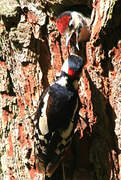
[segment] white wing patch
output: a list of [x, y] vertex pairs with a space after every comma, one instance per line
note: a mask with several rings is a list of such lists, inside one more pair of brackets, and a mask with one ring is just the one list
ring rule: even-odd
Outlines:
[[68, 86], [67, 85], [67, 77], [61, 77], [56, 83], [64, 87]]
[[46, 96], [45, 96], [43, 101], [44, 105], [41, 111], [42, 111], [42, 113], [39, 119], [39, 127], [42, 134], [43, 135], [45, 135], [49, 132], [47, 119], [46, 112], [47, 105], [49, 96], [49, 93], [47, 93]]
[[77, 103], [75, 107], [72, 119], [69, 124], [68, 128], [64, 131], [61, 133], [61, 137], [64, 139], [66, 139], [71, 133], [73, 129], [74, 124], [73, 123], [75, 114], [77, 110], [78, 106], [78, 100], [77, 98]]

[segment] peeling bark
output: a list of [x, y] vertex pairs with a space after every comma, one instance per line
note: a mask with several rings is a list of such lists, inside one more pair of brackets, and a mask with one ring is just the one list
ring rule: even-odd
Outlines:
[[80, 118], [81, 124], [77, 124], [75, 136], [70, 150], [67, 154], [64, 160], [51, 179], [56, 180], [63, 179], [62, 166], [65, 170], [65, 179], [69, 180], [73, 179], [77, 180], [81, 179], [86, 180], [117, 180], [121, 178], [119, 171], [121, 164], [121, 158], [120, 154], [121, 144], [120, 132], [121, 112], [120, 108], [121, 106], [121, 52], [121, 5], [120, 0], [97, 0], [93, 1], [73, 0], [69, 1], [65, 0], [40, 0], [36, 1], [32, 0], [28, 1], [22, 0], [7, 0], [6, 3], [1, 0], [0, 3], [0, 82], [0, 169], [0, 179], [6, 180], [7, 179], [33, 180], [42, 179], [41, 173], [40, 175], [34, 165], [33, 142], [33, 117], [38, 105], [39, 97], [44, 89], [55, 80], [59, 73], [64, 60], [68, 57], [68, 52], [65, 46], [65, 40], [57, 31], [55, 25], [55, 19], [61, 12], [70, 8], [78, 10], [83, 2], [92, 8], [92, 17], [91, 36], [89, 42], [86, 43], [86, 53], [85, 64], [83, 72], [83, 77], [80, 81], [79, 93], [82, 106], [80, 110]]

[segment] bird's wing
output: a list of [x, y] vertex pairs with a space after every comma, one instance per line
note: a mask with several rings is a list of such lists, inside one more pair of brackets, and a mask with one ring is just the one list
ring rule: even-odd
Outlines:
[[65, 129], [68, 127], [69, 123], [72, 118], [76, 103], [77, 103], [77, 95], [75, 95], [75, 93], [69, 91], [65, 88], [59, 85], [55, 84], [53, 84], [53, 85], [49, 87], [40, 99], [40, 102], [39, 107], [37, 111], [36, 118], [35, 116], [37, 123], [38, 121], [38, 127], [41, 132], [42, 135], [46, 135], [49, 132], [51, 132], [55, 130], [56, 129]]
[[35, 154], [37, 162], [37, 167], [39, 167], [41, 171], [45, 172], [45, 168], [46, 164], [47, 166], [46, 172], [48, 176], [51, 176], [55, 170], [61, 159], [64, 153], [68, 148], [71, 142], [72, 136], [72, 130], [74, 126], [72, 120], [77, 109], [77, 94], [69, 91], [65, 88], [55, 83], [47, 89], [46, 89], [40, 98], [40, 103], [37, 111], [36, 120], [37, 124], [35, 134]]
[[54, 84], [50, 89], [50, 95], [48, 100], [47, 111], [46, 111], [48, 119], [48, 125], [50, 130], [52, 131], [56, 129], [61, 129], [59, 128], [66, 129], [68, 126], [70, 121], [71, 121], [73, 114], [77, 101], [77, 94], [73, 93], [75, 92], [68, 91], [66, 88], [56, 84]]

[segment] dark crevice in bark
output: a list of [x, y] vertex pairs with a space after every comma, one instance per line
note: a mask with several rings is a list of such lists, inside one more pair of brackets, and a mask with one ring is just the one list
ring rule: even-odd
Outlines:
[[43, 89], [45, 89], [48, 85], [49, 87], [48, 76], [47, 78], [49, 68], [51, 67], [50, 60], [50, 53], [48, 47], [48, 43], [47, 39], [44, 39], [44, 42], [40, 41], [42, 40], [37, 39], [36, 40], [32, 34], [31, 41], [29, 49], [35, 53], [36, 53], [37, 57], [37, 61], [38, 61], [42, 71], [42, 81]]
[[[86, 77], [87, 77], [89, 82], [92, 95], [91, 100], [92, 98], [93, 110], [93, 111], [97, 117], [97, 120], [95, 124], [93, 125], [92, 130], [92, 134], [91, 141], [93, 142], [97, 136], [100, 144], [102, 140], [100, 139], [103, 139], [103, 142], [102, 147], [105, 143], [105, 150], [101, 149], [102, 153], [102, 159], [100, 162], [100, 166], [102, 162], [102, 160], [107, 161], [109, 167], [106, 169], [103, 166], [98, 175], [95, 171], [95, 173], [96, 177], [94, 178], [95, 180], [97, 176], [97, 180], [100, 176], [100, 179], [104, 177], [105, 180], [110, 179], [110, 173], [105, 174], [105, 172], [107, 169], [107, 171], [111, 172], [111, 169], [114, 174], [116, 173], [117, 177], [118, 177], [119, 170], [118, 157], [118, 144], [117, 137], [114, 130], [115, 130], [115, 122], [116, 116], [114, 111], [109, 102], [109, 100], [107, 104], [107, 101], [103, 95], [96, 87], [91, 79], [91, 78], [87, 70], [86, 71]], [[117, 170], [116, 168], [115, 170], [116, 166], [112, 166], [112, 165], [114, 162], [112, 151], [114, 150], [116, 155], [115, 157], [117, 162]], [[105, 153], [110, 154], [110, 155], [112, 159], [111, 161], [110, 158], [106, 157], [105, 158]], [[94, 150], [99, 151], [101, 147], [98, 147]], [[93, 166], [96, 167], [96, 164], [94, 163], [93, 162]], [[94, 145], [92, 143], [90, 147]], [[96, 170], [94, 167], [94, 171]], [[98, 166], [98, 161], [97, 163]], [[101, 175], [102, 173], [102, 177]]]
[[114, 7], [112, 18], [113, 19], [109, 20], [105, 28], [102, 28], [99, 34], [99, 39], [96, 41], [95, 46], [102, 45], [102, 48], [100, 49], [103, 49], [104, 56], [105, 57], [101, 58], [101, 66], [103, 70], [102, 74], [101, 75], [105, 77], [108, 77], [109, 75], [109, 71], [114, 71], [114, 68], [112, 62], [112, 58], [111, 58], [109, 53], [115, 46], [116, 48], [119, 41], [121, 38], [121, 5], [120, 3], [116, 3], [116, 5]]
[[32, 148], [29, 148], [27, 153], [26, 156], [27, 159], [30, 159], [32, 150]]
[[90, 17], [92, 11], [91, 8], [90, 8], [85, 4], [77, 4], [73, 5], [65, 6], [64, 11], [76, 11], [80, 12], [85, 15], [85, 16]]
[[86, 1], [85, 3], [83, 2], [84, 3], [81, 2], [77, 4], [76, 2], [74, 3], [73, 1], [73, 5], [69, 5], [71, 4], [66, 2], [65, 3], [59, 4], [55, 4], [53, 8], [54, 10], [55, 8], [54, 14], [56, 17], [62, 13], [62, 12], [67, 11], [76, 11], [81, 12], [85, 15], [86, 15], [90, 16], [91, 12], [91, 7], [88, 6]]
[[30, 43], [29, 48], [29, 49], [35, 53], [36, 53], [36, 58], [39, 63], [40, 66], [42, 71], [42, 81], [43, 89], [45, 89], [48, 85], [49, 87], [48, 76], [47, 78], [49, 68], [51, 67], [51, 56], [49, 48], [48, 39], [47, 25], [49, 20], [48, 17], [49, 19], [48, 15], [46, 19], [45, 25], [41, 26], [41, 39], [35, 39], [34, 34], [33, 36], [33, 32], [32, 34]]
[[109, 132], [112, 138], [111, 137], [111, 141], [112, 145], [111, 145], [113, 149], [117, 152], [117, 156], [118, 155], [120, 151], [118, 147], [118, 140], [114, 130], [115, 130], [115, 121], [113, 121], [117, 118], [115, 113], [109, 102], [110, 101], [107, 101], [106, 108], [106, 113], [108, 117], [109, 121]]
[[22, 12], [20, 7], [18, 7], [13, 11], [17, 12], [13, 14], [15, 15], [9, 16], [11, 15], [8, 16], [2, 15], [2, 19], [6, 28], [7, 31], [9, 32], [12, 27], [17, 27], [17, 26], [20, 21], [21, 16]]
[[24, 67], [30, 64], [32, 62], [26, 61], [21, 63], [23, 67], [24, 65]]
[[121, 36], [121, 3], [119, 3], [118, 0], [114, 7], [112, 15], [112, 18], [109, 20], [108, 21], [105, 28], [102, 28], [99, 34], [99, 36], [100, 36], [103, 48], [105, 50], [105, 54], [107, 52], [114, 47], [118, 46], [117, 45], [117, 42], [120, 40]]
[[6, 111], [10, 114], [12, 114], [12, 110], [11, 112], [8, 105], [7, 105], [2, 108], [2, 109]]
[[6, 60], [6, 58], [2, 56], [0, 56], [0, 61], [5, 62]]
[[63, 55], [62, 52], [62, 48], [61, 39], [61, 35], [59, 33], [59, 35], [56, 39], [57, 42], [58, 40], [59, 45], [61, 58], [62, 64], [64, 63]]
[[6, 91], [2, 91], [0, 92], [3, 96], [5, 94], [11, 96], [16, 96], [16, 93], [14, 91], [14, 87], [10, 73], [10, 72], [7, 68], [7, 76], [8, 80], [7, 85], [7, 90]]

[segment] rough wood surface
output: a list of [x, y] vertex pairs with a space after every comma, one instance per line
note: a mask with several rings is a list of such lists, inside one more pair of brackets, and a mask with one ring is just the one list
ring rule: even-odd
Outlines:
[[83, 77], [80, 82], [79, 94], [82, 105], [80, 112], [81, 127], [79, 123], [70, 151], [67, 154], [62, 165], [57, 170], [51, 180], [62, 178], [62, 167], [64, 167], [66, 180], [119, 180], [121, 177], [119, 170], [121, 166], [121, 157], [120, 153], [121, 147], [121, 61], [121, 4], [120, 0], [95, 0], [91, 1], [67, 0], [16, 0], [0, 0], [0, 180], [37, 180], [45, 178], [36, 170], [34, 165], [33, 142], [33, 128], [32, 120], [38, 104], [39, 97], [43, 89], [53, 82], [56, 77], [60, 73], [60, 69], [64, 61], [69, 54], [65, 46], [65, 38], [59, 34], [55, 26], [55, 18], [63, 11], [73, 7], [75, 9], [80, 7], [83, 2], [93, 9], [92, 18], [91, 40], [86, 44], [86, 51], [85, 66], [83, 72]]

